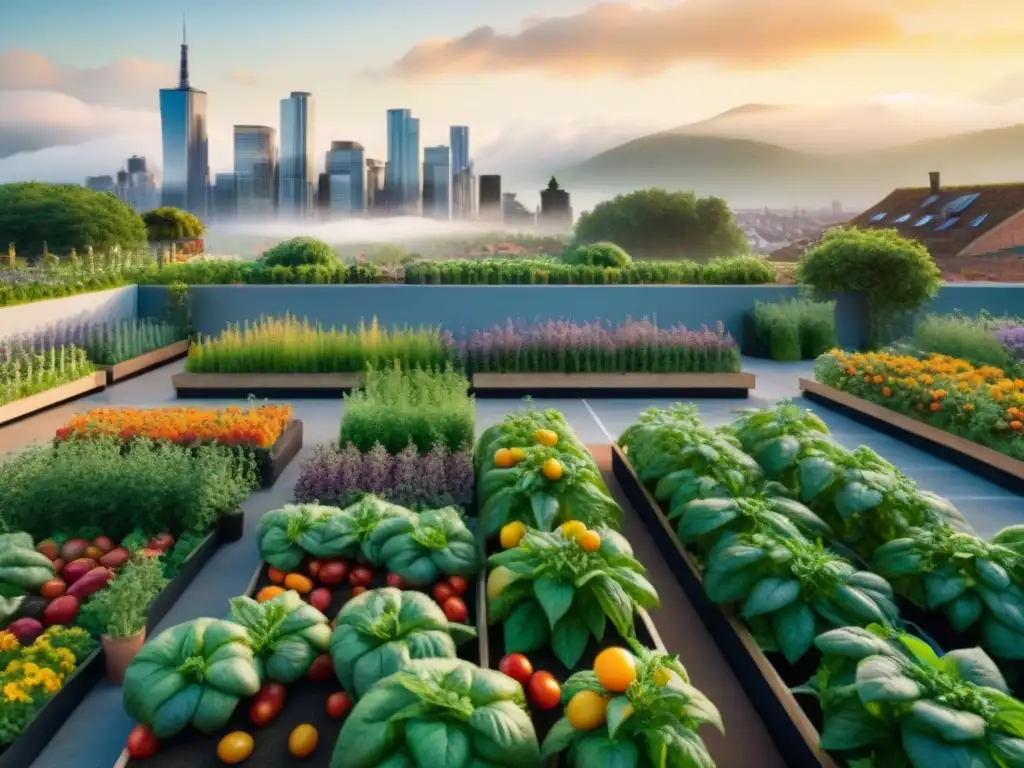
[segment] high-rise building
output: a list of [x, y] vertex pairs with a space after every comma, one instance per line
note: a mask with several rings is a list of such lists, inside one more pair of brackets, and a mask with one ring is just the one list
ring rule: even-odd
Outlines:
[[385, 184], [388, 206], [393, 212], [409, 214], [415, 213], [419, 203], [421, 186], [420, 177], [420, 151], [419, 120], [413, 117], [409, 109], [393, 109], [387, 111], [388, 155]]
[[289, 97], [281, 100], [281, 112], [279, 176], [279, 210], [282, 215], [303, 217], [312, 212], [316, 180], [313, 151], [314, 140], [315, 106], [311, 92], [292, 92]]
[[183, 40], [180, 53], [179, 82], [177, 88], [160, 89], [160, 106], [163, 152], [163, 178], [162, 199], [163, 205], [181, 208], [200, 216], [206, 215], [208, 209], [209, 177], [207, 125], [207, 93], [191, 88], [189, 78], [187, 39], [183, 20]]
[[524, 226], [533, 227], [536, 223], [536, 217], [534, 213], [525, 208], [525, 206], [516, 199], [516, 193], [512, 192], [502, 193], [501, 211], [503, 224], [514, 226]]
[[479, 180], [479, 218], [483, 220], [500, 222], [502, 218], [502, 206], [501, 175], [480, 175]]
[[219, 220], [230, 220], [236, 218], [238, 211], [238, 189], [236, 173], [218, 173], [215, 177], [215, 183], [211, 196], [212, 200], [213, 216]]
[[451, 187], [453, 192], [452, 209], [453, 217], [462, 219], [471, 218], [471, 212], [464, 211], [460, 204], [464, 201], [472, 201], [470, 196], [458, 200], [455, 191], [457, 184], [457, 178], [471, 168], [469, 144], [469, 127], [462, 125], [452, 125], [450, 129], [451, 164]]
[[109, 175], [86, 177], [85, 186], [92, 191], [115, 193], [115, 180], [113, 176]]
[[444, 145], [424, 148], [423, 179], [423, 216], [446, 220], [450, 218], [450, 152], [449, 147]]
[[319, 173], [318, 178], [316, 197], [314, 206], [318, 217], [324, 219], [328, 219], [330, 215], [331, 192], [330, 187], [330, 176], [326, 173]]
[[569, 193], [561, 188], [556, 178], [552, 176], [546, 188], [540, 192], [541, 201], [540, 224], [545, 228], [562, 232], [567, 232], [572, 229], [573, 215]]
[[330, 208], [332, 215], [342, 216], [361, 215], [366, 212], [366, 163], [364, 147], [357, 142], [347, 141], [333, 141], [325, 159], [325, 171], [329, 178], [330, 190]]
[[237, 205], [239, 217], [269, 215], [274, 211], [276, 204], [278, 163], [277, 132], [273, 127], [256, 125], [234, 125], [234, 170], [237, 186]]
[[453, 174], [451, 194], [453, 218], [465, 220], [475, 218], [477, 205], [476, 186], [476, 180], [473, 164], [471, 160], [469, 165], [459, 173]]
[[380, 160], [368, 158], [366, 162], [366, 188], [367, 210], [371, 212], [376, 212], [385, 206], [385, 181], [386, 163]]

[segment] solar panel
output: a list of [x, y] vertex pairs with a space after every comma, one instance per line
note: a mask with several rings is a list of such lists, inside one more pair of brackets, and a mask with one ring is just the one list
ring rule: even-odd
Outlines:
[[945, 206], [945, 212], [951, 214], [959, 214], [968, 208], [973, 202], [979, 198], [980, 193], [973, 193], [958, 197]]
[[988, 217], [988, 213], [984, 213], [972, 219], [970, 226], [975, 228], [980, 226]]
[[921, 207], [926, 207], [934, 202], [938, 199], [938, 195], [931, 195], [925, 199], [921, 205]]
[[937, 232], [945, 231], [954, 225], [959, 219], [959, 217], [951, 217], [942, 222], [935, 230]]
[[885, 218], [886, 214], [885, 212], [881, 212], [871, 217], [870, 221], [875, 222], [881, 221]]
[[911, 214], [907, 213], [902, 215], [898, 218], [894, 220], [894, 223], [902, 223], [907, 221], [911, 218]]
[[933, 219], [935, 218], [934, 215], [926, 215], [917, 221], [914, 225], [916, 227], [920, 227], [925, 225]]

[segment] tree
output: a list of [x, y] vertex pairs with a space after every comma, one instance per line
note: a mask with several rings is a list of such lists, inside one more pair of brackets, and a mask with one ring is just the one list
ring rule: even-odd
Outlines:
[[337, 255], [326, 243], [310, 237], [297, 237], [279, 243], [265, 252], [261, 260], [268, 266], [285, 266], [314, 265], [333, 266], [339, 263]]
[[142, 218], [145, 224], [149, 242], [164, 242], [198, 238], [202, 236], [206, 228], [202, 221], [189, 212], [171, 206], [163, 206], [143, 213]]
[[577, 243], [614, 242], [638, 259], [676, 259], [687, 258], [699, 260], [748, 253], [749, 246], [746, 236], [736, 224], [733, 215], [724, 200], [714, 197], [698, 198], [691, 192], [674, 192], [651, 187], [599, 203], [593, 210], [582, 214], [575, 227], [575, 238]]
[[612, 243], [600, 242], [591, 244], [582, 244], [569, 247], [560, 255], [559, 260], [566, 264], [621, 268], [629, 266], [633, 260], [622, 248]]
[[547, 186], [547, 190], [552, 191], [557, 191], [561, 188], [555, 176], [552, 176], [549, 181]]
[[144, 249], [147, 244], [146, 229], [141, 217], [129, 206], [110, 193], [99, 192], [75, 185], [56, 185], [28, 182], [0, 185], [0, 242], [13, 244], [19, 254], [34, 262], [41, 258], [46, 248], [52, 253], [65, 256], [73, 249], [82, 253], [90, 247], [102, 253], [117, 246], [124, 250]]
[[869, 344], [876, 346], [886, 341], [884, 327], [898, 312], [918, 309], [938, 292], [941, 284], [941, 272], [924, 244], [919, 241], [904, 237], [895, 229], [836, 228], [825, 233], [816, 245], [807, 250], [797, 265], [798, 282], [809, 286], [819, 293], [851, 291], [863, 294], [867, 303], [869, 326]]

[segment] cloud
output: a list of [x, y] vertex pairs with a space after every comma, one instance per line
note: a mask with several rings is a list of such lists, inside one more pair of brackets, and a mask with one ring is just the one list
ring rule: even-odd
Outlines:
[[134, 107], [156, 108], [158, 103], [157, 90], [162, 87], [174, 87], [178, 75], [172, 68], [141, 58], [122, 59], [101, 67], [82, 69], [58, 65], [42, 54], [31, 51], [13, 49], [0, 53], [0, 91], [46, 91], [70, 95], [86, 103]]
[[244, 68], [234, 68], [228, 71], [227, 76], [228, 81], [233, 84], [248, 87], [261, 87], [266, 84], [263, 78], [259, 73], [252, 70]]

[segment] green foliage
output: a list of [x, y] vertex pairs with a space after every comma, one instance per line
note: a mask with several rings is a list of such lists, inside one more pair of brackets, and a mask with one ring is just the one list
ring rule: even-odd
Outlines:
[[766, 351], [773, 360], [788, 361], [812, 359], [836, 347], [838, 342], [835, 325], [835, 301], [819, 302], [801, 299], [773, 303], [756, 301], [752, 314], [753, 327], [760, 349]]
[[142, 218], [145, 225], [149, 242], [163, 242], [201, 238], [206, 228], [202, 221], [189, 212], [169, 206], [163, 206], [143, 213]]
[[714, 257], [746, 254], [749, 250], [747, 238], [735, 222], [732, 212], [724, 200], [714, 197], [698, 198], [691, 192], [672, 192], [651, 187], [599, 203], [592, 211], [584, 212], [576, 223], [575, 238], [577, 243], [614, 242], [631, 254], [650, 259], [673, 259], [682, 256], [703, 261]]
[[114, 365], [121, 362], [167, 346], [184, 338], [180, 330], [170, 323], [146, 318], [141, 319], [135, 318], [118, 322], [87, 326], [85, 342], [85, 349], [89, 359], [96, 364], [102, 366]]
[[633, 262], [628, 253], [614, 243], [606, 242], [597, 242], [599, 243], [573, 245], [568, 248], [559, 256], [559, 260], [564, 264], [617, 268], [621, 269], [629, 266]]
[[[996, 331], [1000, 324], [988, 315], [974, 317], [957, 314], [943, 315], [929, 313], [920, 319], [909, 342], [913, 349], [922, 354], [940, 354], [968, 361], [976, 367], [992, 366], [1011, 371], [1018, 365], [1013, 354], [997, 337]], [[1006, 324], [1012, 324], [1014, 320], [1006, 319]]]
[[88, 248], [105, 251], [117, 246], [127, 250], [142, 248], [147, 246], [146, 229], [141, 217], [129, 206], [111, 194], [98, 192], [76, 185], [53, 185], [33, 182], [0, 185], [0, 242], [12, 243], [20, 254], [32, 261], [40, 260], [46, 251], [59, 255], [67, 254], [73, 249], [84, 251]]
[[424, 588], [448, 576], [471, 577], [481, 570], [476, 539], [467, 526], [460, 510], [454, 507], [426, 510], [414, 515], [400, 516], [378, 524], [368, 538], [368, 550], [374, 557], [374, 562], [381, 564], [391, 573], [399, 574], [409, 585]]
[[0, 406], [5, 404], [44, 391], [85, 376], [95, 371], [85, 350], [73, 345], [52, 346], [42, 349], [10, 343], [0, 348]]
[[232, 598], [229, 618], [247, 629], [251, 646], [261, 672], [260, 678], [288, 684], [293, 683], [306, 674], [317, 656], [327, 651], [331, 637], [331, 630], [326, 616], [313, 606], [305, 602], [296, 591], [289, 590], [262, 604], [246, 596]]
[[850, 291], [865, 294], [869, 313], [869, 340], [873, 345], [883, 342], [883, 323], [893, 320], [895, 312], [916, 310], [936, 294], [941, 284], [941, 272], [925, 246], [918, 241], [904, 237], [897, 230], [838, 228], [826, 232], [817, 245], [807, 250], [797, 266], [797, 280], [820, 293]]
[[61, 532], [93, 527], [117, 541], [136, 528], [151, 532], [167, 531], [177, 535], [185, 531], [210, 531], [222, 515], [233, 512], [256, 485], [255, 465], [234, 450], [210, 445], [193, 448], [135, 440], [127, 444], [117, 439], [93, 438], [62, 441], [55, 445], [37, 445], [4, 458], [0, 468], [0, 519], [9, 529], [28, 532], [37, 540]]
[[141, 632], [146, 626], [150, 605], [167, 583], [162, 570], [159, 558], [137, 555], [123, 566], [105, 588], [93, 594], [82, 607], [77, 622], [95, 636], [105, 634], [113, 638], [127, 638]]
[[363, 388], [345, 396], [339, 443], [343, 446], [351, 443], [363, 452], [369, 452], [378, 442], [390, 453], [400, 453], [411, 443], [425, 455], [438, 443], [453, 452], [467, 449], [472, 443], [475, 432], [475, 402], [468, 394], [468, 381], [465, 376], [449, 367], [443, 371], [407, 370], [397, 363], [391, 367], [376, 371], [368, 368]]
[[310, 237], [296, 237], [278, 244], [264, 252], [261, 260], [265, 266], [270, 267], [282, 266], [287, 267], [297, 267], [301, 265], [313, 265], [331, 267], [338, 266], [338, 255], [325, 243]]
[[271, 266], [261, 261], [217, 260], [192, 260], [188, 262], [169, 264], [162, 267], [150, 266], [133, 274], [134, 281], [141, 285], [166, 285], [178, 282], [189, 285], [272, 284], [349, 284], [394, 283], [397, 279], [388, 272], [368, 263], [345, 265], [338, 262], [331, 264], [302, 264], [294, 267], [282, 265]]
[[391, 367], [397, 362], [405, 368], [437, 369], [457, 361], [457, 351], [448, 336], [435, 329], [406, 329], [382, 330], [374, 318], [369, 325], [361, 323], [358, 328], [327, 329], [304, 320], [300, 323], [293, 315], [275, 319], [262, 318], [258, 323], [231, 326], [216, 337], [204, 337], [191, 346], [185, 369], [190, 372], [249, 373], [295, 372], [325, 373], [362, 372], [369, 365], [375, 368]]
[[191, 294], [189, 286], [181, 281], [168, 284], [165, 307], [166, 313], [166, 320], [185, 337], [191, 334], [192, 328], [191, 305]]

